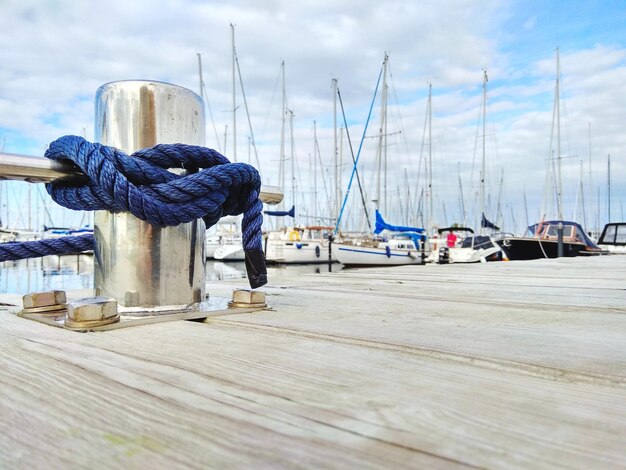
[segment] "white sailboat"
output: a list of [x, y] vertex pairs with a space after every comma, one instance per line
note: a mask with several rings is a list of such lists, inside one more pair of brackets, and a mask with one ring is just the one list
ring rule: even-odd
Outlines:
[[237, 235], [232, 238], [228, 239], [214, 251], [213, 257], [215, 260], [228, 261], [245, 261], [245, 253], [243, 248], [241, 235]]
[[266, 259], [268, 263], [288, 264], [328, 263], [329, 241], [328, 237], [334, 227], [322, 226], [307, 226], [300, 227], [284, 228], [278, 231], [272, 231], [267, 234], [266, 243]]
[[[374, 236], [370, 235], [337, 242], [332, 245], [333, 254], [339, 262], [347, 266], [392, 266], [423, 263], [421, 248], [422, 250], [421, 234], [424, 230], [410, 227], [395, 227], [385, 223], [378, 210], [379, 203], [386, 206], [386, 168], [383, 168], [383, 162], [387, 163], [387, 87], [387, 75], [388, 57], [385, 53], [382, 74], [381, 112], [381, 120], [377, 153], [377, 174], [376, 197], [374, 201], [376, 205], [376, 228]], [[385, 198], [381, 197], [381, 175], [384, 171], [384, 190], [382, 194]], [[356, 171], [356, 165], [352, 172]]]
[[[208, 229], [206, 233], [205, 244], [205, 257], [218, 260], [231, 261], [241, 261], [245, 260], [245, 254], [242, 242], [241, 223], [241, 217], [228, 216], [223, 218], [216, 224], [215, 228]], [[231, 22], [232, 70], [232, 142], [233, 146], [232, 155], [232, 161], [237, 162], [237, 112], [238, 106], [237, 102], [236, 83], [237, 71], [239, 71], [235, 42], [235, 31], [234, 26]], [[243, 93], [243, 83], [241, 80], [241, 75], [239, 72], [240, 84]], [[246, 112], [248, 111], [244, 92], [244, 101]], [[250, 125], [250, 131], [253, 136], [249, 116], [247, 121]], [[252, 144], [254, 147], [256, 156], [256, 146], [252, 137]], [[201, 86], [201, 91], [203, 88], [202, 79], [200, 74]], [[260, 168], [260, 163], [257, 155], [257, 164]]]
[[219, 260], [240, 261], [244, 260], [245, 256], [242, 243], [241, 226], [241, 216], [228, 216], [221, 219], [215, 226], [208, 230], [205, 239], [205, 257]]
[[[329, 235], [332, 231], [333, 227], [317, 225], [301, 226], [293, 226], [266, 232], [265, 249], [266, 262], [274, 264], [304, 264], [327, 263], [329, 256]], [[285, 171], [284, 165], [285, 159], [284, 151], [285, 119], [288, 111], [290, 115], [291, 167], [292, 178], [291, 193], [294, 199], [296, 194], [295, 183], [293, 132], [293, 114], [287, 109], [284, 79], [284, 61], [282, 67], [283, 89], [283, 120], [281, 136], [281, 165], [280, 169], [281, 181], [283, 188]], [[295, 217], [295, 207], [288, 212], [275, 211], [268, 213], [277, 216], [286, 216]], [[314, 213], [318, 211], [315, 199], [314, 208]], [[336, 80], [333, 80], [334, 89], [336, 90]], [[315, 133], [315, 145], [317, 145]], [[317, 171], [313, 176], [317, 177]]]
[[404, 237], [388, 238], [369, 237], [359, 240], [355, 240], [351, 243], [338, 243], [332, 245], [333, 252], [338, 261], [345, 266], [351, 267], [378, 266], [391, 266], [415, 264], [421, 264], [423, 263], [420, 251], [413, 240]]

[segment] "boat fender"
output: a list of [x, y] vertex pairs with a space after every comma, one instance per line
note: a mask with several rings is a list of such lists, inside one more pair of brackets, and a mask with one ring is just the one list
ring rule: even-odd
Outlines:
[[317, 258], [319, 258], [321, 254], [321, 251], [319, 245], [315, 247], [315, 254]]
[[301, 249], [303, 245], [302, 243], [296, 243], [296, 247], [297, 249]]
[[386, 246], [385, 251], [386, 251], [386, 255], [389, 259], [391, 256], [391, 250], [389, 246]]

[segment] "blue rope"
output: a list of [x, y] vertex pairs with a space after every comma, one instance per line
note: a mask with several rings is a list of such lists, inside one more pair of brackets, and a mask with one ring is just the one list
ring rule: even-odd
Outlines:
[[52, 255], [57, 255], [74, 254], [93, 250], [94, 246], [94, 235], [69, 236], [56, 238], [44, 239], [36, 241], [16, 242], [7, 242], [0, 245], [1, 261], [17, 260]]
[[[162, 144], [135, 152], [130, 156], [114, 148], [95, 143], [91, 143], [78, 136], [64, 136], [51, 143], [45, 154], [47, 158], [65, 163], [71, 162], [86, 175], [78, 180], [59, 179], [47, 184], [46, 188], [53, 200], [64, 207], [76, 210], [91, 210], [126, 211], [138, 218], [158, 227], [172, 226], [203, 218], [207, 227], [214, 225], [222, 216], [243, 214], [242, 225], [242, 238], [249, 280], [252, 287], [257, 287], [267, 282], [262, 246], [262, 204], [259, 198], [261, 179], [257, 170], [248, 164], [231, 162], [217, 151], [208, 148], [183, 144]], [[169, 168], [185, 169], [189, 174], [182, 176], [170, 172]], [[5, 258], [4, 247], [0, 244], [0, 261], [16, 258]], [[49, 254], [42, 248], [39, 256]]]

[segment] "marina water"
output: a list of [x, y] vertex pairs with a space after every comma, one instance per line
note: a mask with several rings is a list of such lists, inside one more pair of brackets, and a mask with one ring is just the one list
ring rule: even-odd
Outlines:
[[[92, 289], [94, 284], [94, 263], [92, 254], [82, 254], [78, 255], [52, 256], [15, 261], [8, 261], [1, 264], [0, 269], [0, 293], [21, 294], [52, 290], [65, 290]], [[247, 285], [245, 266], [244, 262], [223, 262], [207, 260], [206, 267], [206, 281], [216, 281], [242, 279]], [[303, 274], [328, 273], [328, 265], [290, 265], [288, 266], [268, 266], [268, 275], [270, 283], [291, 278]], [[335, 264], [332, 271], [338, 271], [342, 266]]]

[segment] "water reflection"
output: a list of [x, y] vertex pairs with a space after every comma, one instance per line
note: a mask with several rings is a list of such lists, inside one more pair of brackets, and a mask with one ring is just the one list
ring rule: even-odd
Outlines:
[[213, 262], [207, 261], [206, 266], [206, 279], [214, 281], [237, 279], [246, 278], [245, 264], [242, 262], [232, 262], [226, 263], [217, 261]]
[[[270, 282], [277, 280], [287, 280], [296, 277], [300, 274], [316, 274], [328, 272], [328, 266], [320, 264], [305, 264], [303, 265], [271, 265], [267, 267], [268, 275]], [[208, 260], [206, 266], [207, 280], [218, 281], [222, 280], [241, 279], [246, 278], [245, 262], [221, 262]], [[336, 272], [341, 269], [341, 265], [333, 264], [333, 271]]]
[[0, 293], [24, 294], [28, 292], [34, 292], [52, 290], [88, 289], [93, 287], [93, 255], [81, 254], [76, 255], [52, 256], [0, 263]]
[[[0, 263], [0, 293], [22, 294], [49, 290], [65, 290], [92, 289], [94, 281], [94, 265], [93, 256], [89, 254], [79, 255], [49, 256], [42, 258], [35, 258], [27, 260], [11, 261]], [[222, 262], [207, 260], [206, 267], [206, 279], [211, 281], [246, 279], [245, 262]], [[268, 267], [268, 275], [270, 282], [288, 281], [302, 274], [328, 273], [328, 265], [278, 265]], [[340, 271], [341, 265], [333, 264], [333, 272]]]

